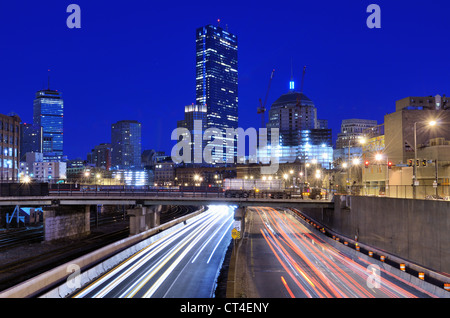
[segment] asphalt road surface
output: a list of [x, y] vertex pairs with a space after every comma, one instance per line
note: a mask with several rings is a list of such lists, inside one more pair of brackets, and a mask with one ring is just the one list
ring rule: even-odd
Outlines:
[[208, 211], [204, 213], [193, 223], [189, 223], [180, 229], [161, 238], [123, 262], [110, 271], [75, 294], [74, 298], [151, 298], [209, 298], [214, 296], [216, 281], [227, 249], [230, 243], [234, 212], [234, 207], [218, 206], [210, 206]]
[[276, 298], [419, 298], [436, 297], [426, 291], [414, 286], [400, 278], [360, 258], [353, 259], [341, 251], [326, 243], [321, 237], [321, 233], [312, 232], [293, 216], [278, 208], [249, 208], [247, 216], [248, 223], [246, 233], [247, 239], [243, 251], [238, 255], [242, 258], [236, 268], [242, 273], [238, 273], [246, 283], [242, 290], [237, 291], [247, 297]]

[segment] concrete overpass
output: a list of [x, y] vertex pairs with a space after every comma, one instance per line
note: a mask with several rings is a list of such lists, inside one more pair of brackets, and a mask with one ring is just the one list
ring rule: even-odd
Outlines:
[[91, 192], [87, 193], [71, 193], [67, 194], [61, 193], [51, 194], [47, 196], [32, 196], [0, 197], [0, 207], [13, 207], [17, 206], [28, 207], [42, 207], [44, 218], [44, 236], [46, 241], [64, 238], [75, 238], [90, 234], [90, 220], [91, 210], [99, 206], [118, 206], [126, 209], [130, 219], [130, 234], [134, 235], [143, 232], [160, 225], [160, 215], [165, 206], [175, 205], [186, 206], [233, 205], [237, 206], [239, 210], [251, 206], [282, 207], [304, 209], [315, 209], [334, 208], [334, 203], [329, 201], [293, 199], [273, 199], [260, 197], [244, 198], [226, 198], [216, 193], [172, 193], [125, 193], [112, 193]]
[[146, 206], [157, 205], [236, 205], [241, 207], [254, 206], [281, 207], [308, 208], [334, 208], [334, 202], [322, 200], [296, 199], [298, 198], [288, 199], [252, 198], [230, 198], [220, 197], [216, 195], [208, 196], [170, 196], [128, 195], [123, 194], [119, 195], [103, 195], [99, 194], [94, 196], [86, 195], [77, 196], [73, 195], [68, 196], [64, 195], [53, 195], [38, 197], [34, 196], [26, 197], [0, 197], [0, 206], [74, 206], [97, 205], [142, 205]]

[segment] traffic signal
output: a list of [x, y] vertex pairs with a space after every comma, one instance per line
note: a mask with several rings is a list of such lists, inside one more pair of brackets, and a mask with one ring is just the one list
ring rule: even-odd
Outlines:
[[388, 163], [388, 168], [391, 169], [392, 167], [392, 163], [390, 160]]
[[367, 160], [365, 160], [364, 165], [365, 163], [365, 168], [368, 168], [369, 164], [369, 161]]
[[411, 159], [409, 160], [408, 161], [408, 166], [410, 166], [410, 168], [413, 164], [413, 160]]
[[416, 167], [419, 167], [419, 159], [417, 159], [416, 162]]
[[425, 167], [427, 166], [427, 160], [422, 160], [422, 166]]

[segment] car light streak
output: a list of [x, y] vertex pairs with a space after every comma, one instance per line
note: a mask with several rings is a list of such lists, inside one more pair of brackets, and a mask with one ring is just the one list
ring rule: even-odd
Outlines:
[[[175, 241], [190, 231], [192, 227], [196, 226], [202, 222], [207, 222], [212, 216], [206, 214], [188, 227], [181, 229], [174, 233], [171, 233], [164, 237], [154, 242], [129, 258], [120, 264], [115, 268], [99, 279], [82, 292], [75, 295], [75, 298], [84, 296], [93, 289], [98, 287], [103, 283], [107, 281], [117, 274], [120, 271], [124, 271], [121, 275], [114, 280], [114, 284], [109, 284], [103, 289], [91, 297], [103, 297], [120, 283], [122, 282], [135, 272], [141, 269], [141, 266], [145, 265], [149, 261], [158, 253], [169, 246]], [[131, 268], [126, 269], [130, 264]]]
[[286, 281], [282, 275], [281, 278], [283, 284], [287, 290], [288, 292], [291, 297], [292, 298], [296, 298], [295, 296], [289, 287]]
[[[197, 258], [201, 253], [203, 250], [214, 237], [220, 230], [223, 225], [225, 225], [233, 216], [231, 215], [227, 220], [226, 222], [222, 224], [222, 226], [218, 228], [213, 234], [214, 235], [211, 235], [207, 241], [203, 243], [202, 247], [200, 249], [196, 254], [194, 258], [192, 259], [191, 263], [194, 263]], [[229, 228], [231, 225], [230, 223]], [[220, 240], [219, 241], [220, 243]], [[209, 263], [209, 260], [208, 261]]]
[[229, 231], [232, 225], [232, 223], [230, 223], [226, 231], [225, 230], [222, 236], [218, 241], [216, 245], [210, 255], [207, 261], [208, 265], [217, 248], [221, 242], [224, 237], [224, 236], [229, 234]]
[[[212, 241], [212, 237], [217, 236], [215, 240], [220, 239], [208, 256], [208, 263], [231, 226], [233, 213], [231, 208], [212, 207], [202, 214], [194, 221], [160, 238], [127, 259], [74, 295], [73, 298], [86, 297], [98, 298], [103, 297], [133, 297], [151, 297], [187, 256], [197, 249], [194, 260], [205, 248]], [[205, 243], [205, 236], [209, 236]]]
[[269, 246], [272, 250], [275, 256], [286, 271], [294, 281], [297, 285], [303, 292], [308, 298], [312, 298], [311, 294], [306, 290], [303, 286], [296, 278], [291, 271], [289, 271], [287, 267], [283, 261], [280, 258], [274, 249], [271, 243], [269, 242], [267, 237], [262, 229], [260, 229], [261, 232], [263, 236], [266, 240]]
[[[413, 298], [417, 296], [393, 282], [371, 271], [361, 263], [361, 259], [354, 260], [341, 251], [329, 245], [325, 241], [288, 215], [273, 208], [256, 207], [255, 210], [262, 221], [260, 231], [276, 258], [289, 276], [307, 297], [357, 297], [362, 298], [383, 297], [402, 297]], [[295, 297], [298, 292], [289, 288], [287, 280], [281, 275], [281, 281], [291, 297]], [[431, 297], [435, 296], [389, 273], [387, 273], [396, 279]], [[376, 286], [367, 282], [375, 277], [380, 284]], [[368, 261], [362, 261], [370, 265]]]

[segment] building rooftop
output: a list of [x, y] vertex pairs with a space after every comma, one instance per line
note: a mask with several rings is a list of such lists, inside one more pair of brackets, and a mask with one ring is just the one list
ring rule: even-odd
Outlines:
[[304, 106], [314, 106], [314, 103], [304, 94], [299, 92], [293, 91], [291, 91], [287, 93], [282, 95], [271, 105], [272, 109], [274, 108], [281, 107], [288, 105], [295, 105], [299, 103], [300, 104]]

